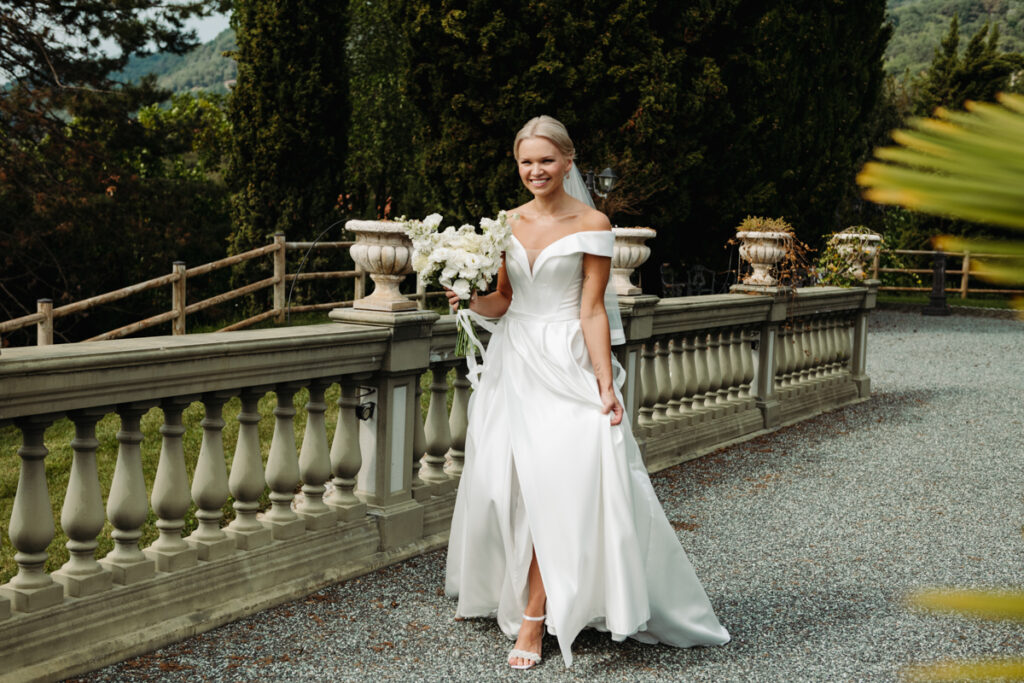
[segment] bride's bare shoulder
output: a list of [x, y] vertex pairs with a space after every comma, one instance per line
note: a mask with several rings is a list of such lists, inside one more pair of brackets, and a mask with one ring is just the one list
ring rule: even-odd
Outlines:
[[602, 212], [588, 207], [586, 211], [580, 216], [580, 226], [579, 231], [602, 231], [611, 230], [611, 223], [607, 216]]
[[529, 213], [531, 201], [513, 208], [506, 210], [506, 214], [511, 217], [523, 217], [524, 211]]

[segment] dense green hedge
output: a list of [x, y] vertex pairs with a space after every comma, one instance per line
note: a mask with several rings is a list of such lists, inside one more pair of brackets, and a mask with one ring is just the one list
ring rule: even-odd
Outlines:
[[582, 168], [614, 165], [624, 177], [620, 193], [639, 215], [612, 215], [619, 224], [648, 224], [661, 230], [653, 261], [722, 259], [722, 245], [735, 223], [747, 213], [784, 215], [806, 240], [825, 233], [844, 222], [837, 209], [853, 192], [853, 174], [868, 150], [866, 138], [882, 81], [882, 55], [889, 37], [884, 0], [776, 1], [710, 0], [688, 4], [670, 0], [598, 0], [584, 4], [547, 0], [409, 0], [404, 18], [410, 44], [409, 97], [423, 117], [418, 173], [427, 181], [426, 209], [468, 218], [494, 212], [524, 199], [513, 170], [510, 145], [515, 131], [530, 117], [544, 112], [564, 120], [575, 138]]

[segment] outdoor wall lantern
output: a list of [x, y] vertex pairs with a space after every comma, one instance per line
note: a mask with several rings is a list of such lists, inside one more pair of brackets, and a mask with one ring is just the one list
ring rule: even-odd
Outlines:
[[607, 194], [613, 190], [618, 180], [617, 174], [610, 168], [607, 167], [596, 176], [593, 170], [587, 171], [585, 175], [585, 183], [589, 191], [602, 198], [607, 197]]

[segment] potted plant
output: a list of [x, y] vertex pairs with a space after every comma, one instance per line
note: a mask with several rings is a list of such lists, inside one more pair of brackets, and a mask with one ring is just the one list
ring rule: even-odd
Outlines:
[[863, 225], [849, 227], [830, 236], [821, 255], [815, 264], [817, 284], [847, 287], [858, 285], [867, 278], [866, 269], [869, 262], [875, 258], [882, 244], [882, 236]]
[[740, 243], [739, 256], [751, 265], [752, 272], [743, 279], [743, 284], [748, 285], [770, 287], [779, 285], [779, 281], [770, 272], [793, 251], [794, 245], [797, 241], [792, 226], [783, 219], [747, 216], [737, 228], [736, 238]]

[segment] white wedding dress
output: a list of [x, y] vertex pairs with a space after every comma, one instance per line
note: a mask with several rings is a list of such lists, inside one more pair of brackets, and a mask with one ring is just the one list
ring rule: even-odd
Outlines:
[[[464, 469], [457, 495], [447, 557], [446, 594], [458, 597], [458, 617], [495, 616], [502, 631], [513, 639], [518, 633], [527, 597], [527, 576], [534, 547], [546, 592], [547, 631], [557, 636], [566, 667], [572, 664], [571, 644], [585, 626], [610, 631], [615, 641], [630, 637], [649, 643], [661, 642], [680, 647], [724, 644], [729, 640], [655, 495], [627, 418], [613, 427], [602, 407], [579, 320], [583, 253], [612, 256], [613, 236], [610, 231], [588, 231], [569, 234], [540, 251], [532, 267], [525, 249], [514, 237], [506, 254], [506, 268], [514, 293], [510, 307], [493, 329], [479, 380], [470, 401]], [[617, 389], [622, 386], [623, 369], [614, 361]]]

